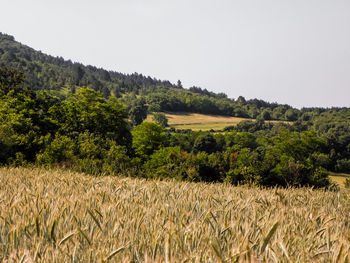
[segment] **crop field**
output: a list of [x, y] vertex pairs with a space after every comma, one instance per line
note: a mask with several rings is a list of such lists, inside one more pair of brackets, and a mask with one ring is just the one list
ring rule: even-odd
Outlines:
[[350, 193], [344, 189], [339, 192], [331, 192], [306, 188], [298, 189], [263, 189], [244, 186], [234, 187], [230, 185], [162, 181], [117, 177], [93, 177], [68, 171], [18, 168], [0, 168], [0, 261], [5, 262], [347, 262], [350, 258]]
[[[215, 130], [222, 129], [228, 126], [236, 125], [239, 122], [245, 120], [250, 120], [250, 119], [234, 117], [215, 115], [210, 115], [194, 113], [168, 113], [164, 114], [167, 116], [169, 126], [179, 129], [206, 130], [214, 129]], [[152, 116], [151, 114], [147, 117], [146, 121], [152, 121]]]

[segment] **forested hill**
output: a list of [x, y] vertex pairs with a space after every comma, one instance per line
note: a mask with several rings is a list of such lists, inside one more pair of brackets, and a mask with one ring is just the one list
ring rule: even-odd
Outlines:
[[38, 90], [52, 90], [68, 92], [75, 92], [76, 87], [86, 86], [100, 92], [106, 97], [113, 96], [122, 98], [125, 104], [129, 106], [137, 104], [141, 105], [146, 103], [151, 105], [150, 110], [157, 111], [178, 111], [225, 115], [241, 117], [254, 118], [260, 116], [266, 119], [288, 120], [292, 121], [297, 119], [301, 115], [299, 111], [287, 105], [280, 105], [276, 103], [269, 103], [262, 100], [255, 99], [246, 101], [241, 95], [236, 100], [227, 98], [225, 94], [221, 93], [217, 94], [198, 87], [192, 87], [188, 89], [184, 89], [179, 81], [175, 85], [167, 81], [163, 81], [136, 73], [128, 75], [117, 72], [104, 70], [90, 65], [86, 66], [80, 63], [75, 63], [69, 60], [44, 54], [16, 41], [14, 37], [9, 35], [0, 33], [0, 67], [5, 66], [24, 73], [26, 77], [25, 83], [33, 89]]
[[[257, 100], [245, 100], [242, 96], [231, 100], [224, 94], [217, 94], [195, 87], [184, 89], [180, 82], [175, 85], [167, 81], [161, 81], [137, 74], [127, 75], [80, 64], [46, 55], [29, 47], [16, 42], [12, 36], [0, 34], [0, 150], [0, 164], [31, 162], [56, 163], [68, 161], [78, 165], [90, 167], [92, 155], [95, 159], [99, 172], [110, 160], [104, 156], [115, 158], [120, 151], [133, 158], [139, 149], [140, 166], [148, 164], [152, 175], [159, 161], [158, 154], [167, 157], [160, 162], [168, 163], [171, 158], [165, 156], [186, 156], [186, 152], [193, 153], [194, 157], [184, 158], [184, 162], [189, 161], [186, 172], [195, 177], [191, 172], [194, 164], [201, 176], [213, 174], [213, 168], [219, 177], [234, 174], [234, 180], [255, 174], [256, 178], [265, 178], [267, 184], [272, 182], [267, 176], [271, 174], [280, 175], [291, 173], [298, 179], [295, 184], [305, 185], [311, 182], [298, 181], [317, 176], [319, 167], [332, 171], [350, 173], [350, 108], [304, 108], [300, 110], [284, 105]], [[254, 118], [256, 122], [246, 120], [235, 126], [225, 128], [226, 134], [207, 133], [171, 130], [165, 131], [160, 127], [143, 121], [149, 112], [172, 111], [192, 112]], [[153, 135], [153, 128], [159, 131], [159, 135], [153, 137], [156, 146], [152, 151], [148, 151], [149, 141], [138, 146], [138, 139], [145, 140], [144, 129]], [[208, 168], [209, 159], [202, 159], [203, 167], [197, 166], [197, 153], [201, 159], [203, 151], [211, 154], [212, 162]], [[264, 122], [271, 119], [293, 121], [288, 123]], [[96, 153], [87, 153], [86, 149], [96, 149]], [[175, 155], [170, 147], [178, 147]], [[173, 163], [169, 171], [174, 167], [184, 167]], [[154, 149], [165, 152], [158, 152], [152, 157]], [[126, 111], [120, 101], [128, 106]], [[210, 175], [208, 180], [217, 180]], [[226, 160], [226, 164], [215, 161]], [[145, 164], [150, 157], [152, 162]], [[183, 176], [182, 170], [177, 176]], [[121, 150], [118, 146], [127, 147]], [[115, 164], [120, 162], [113, 159]], [[131, 120], [131, 126], [127, 119]]]
[[288, 105], [283, 105], [276, 103], [270, 103], [259, 99], [247, 100], [241, 96], [236, 99], [227, 98], [226, 94], [221, 93], [217, 94], [198, 87], [192, 87], [188, 89], [183, 88], [180, 81], [176, 84], [135, 73], [131, 74], [124, 74], [113, 71], [109, 71], [89, 65], [88, 66], [65, 59], [44, 54], [16, 41], [14, 37], [0, 32], [0, 67], [12, 68], [25, 74], [25, 84], [35, 90], [54, 90], [62, 94], [75, 93], [77, 87], [86, 86], [102, 93], [105, 97], [114, 96], [121, 99], [127, 106], [129, 111], [136, 111], [145, 104], [150, 104], [149, 111], [195, 112], [199, 113], [224, 115], [256, 119], [273, 120], [309, 122], [324, 113], [328, 116], [335, 113], [338, 119], [339, 111], [347, 122], [350, 112], [348, 108], [334, 108], [330, 109], [318, 108], [304, 108], [300, 110], [293, 108]]
[[7, 35], [0, 32], [0, 65], [14, 68], [26, 74], [26, 82], [33, 88], [38, 90], [43, 89], [49, 89], [58, 90], [63, 87], [86, 86], [90, 86], [108, 96], [113, 95], [117, 96], [121, 93], [136, 91], [144, 87], [150, 87], [161, 86], [169, 88], [176, 86], [167, 81], [162, 81], [136, 73], [127, 75], [112, 71], [108, 71], [101, 68], [97, 68], [93, 66], [85, 66], [79, 63], [74, 63], [70, 60], [66, 60], [61, 57], [55, 57], [44, 54], [40, 51], [37, 51], [32, 48], [17, 42], [13, 36]]

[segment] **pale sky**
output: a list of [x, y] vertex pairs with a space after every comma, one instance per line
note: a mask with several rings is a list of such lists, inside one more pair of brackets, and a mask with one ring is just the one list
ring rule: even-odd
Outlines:
[[179, 78], [186, 88], [195, 85], [212, 91], [225, 93], [233, 99], [241, 95], [248, 99], [257, 98], [272, 102], [284, 103], [297, 107], [322, 106], [320, 107], [343, 106], [350, 107], [350, 0], [98, 0], [0, 0], [0, 31], [12, 35], [20, 42], [48, 54], [99, 67], [124, 73], [140, 73], [175, 83]]

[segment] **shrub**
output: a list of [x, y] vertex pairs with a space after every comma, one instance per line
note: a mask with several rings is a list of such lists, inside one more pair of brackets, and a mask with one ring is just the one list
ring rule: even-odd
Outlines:
[[187, 173], [186, 174], [187, 180], [191, 181], [200, 182], [198, 181], [212, 182], [216, 182], [221, 181], [219, 171], [216, 166], [211, 163], [210, 160], [209, 155], [205, 152], [200, 152], [197, 154], [190, 154], [186, 160]]
[[280, 161], [276, 166], [271, 172], [277, 177], [280, 185], [285, 186], [298, 186], [305, 185], [310, 181], [311, 171], [303, 164], [295, 160], [294, 158], [287, 155], [283, 155]]
[[105, 157], [102, 169], [104, 173], [115, 175], [120, 174], [118, 173], [124, 172], [132, 167], [132, 164], [131, 159], [127, 154], [127, 148], [124, 146], [112, 145]]
[[186, 159], [186, 152], [181, 151], [180, 147], [168, 147], [162, 148], [151, 155], [148, 161], [144, 165], [146, 173], [149, 178], [157, 178], [161, 179], [166, 178], [173, 178], [182, 179], [186, 177], [183, 169]]
[[197, 154], [184, 152], [178, 147], [170, 147], [162, 148], [151, 155], [149, 160], [145, 163], [144, 167], [146, 171], [147, 176], [151, 178], [173, 178], [191, 181], [201, 181], [212, 182], [220, 180], [220, 176], [219, 171], [215, 165], [211, 161], [208, 154], [204, 152], [201, 152]]
[[210, 153], [215, 152], [217, 147], [215, 138], [209, 133], [205, 134], [202, 134], [197, 137], [194, 143], [193, 150], [196, 153], [203, 151], [207, 153]]
[[37, 154], [36, 158], [38, 163], [41, 164], [47, 164], [51, 165], [56, 163], [60, 163], [63, 164], [74, 160], [75, 145], [74, 141], [70, 138], [65, 136], [58, 135], [52, 141], [45, 149], [42, 153]]
[[168, 125], [168, 120], [165, 114], [160, 112], [157, 112], [153, 114], [153, 121], [159, 125], [163, 128], [167, 127]]
[[338, 160], [336, 165], [335, 167], [337, 172], [350, 172], [350, 159], [340, 159], [342, 160]]
[[312, 180], [310, 183], [310, 185], [312, 185], [316, 187], [326, 187], [330, 185], [329, 174], [329, 172], [325, 169], [321, 167], [318, 167], [315, 171], [313, 175]]
[[132, 145], [135, 152], [140, 157], [145, 159], [155, 151], [166, 144], [167, 140], [167, 135], [162, 127], [157, 124], [149, 122], [145, 122], [135, 127], [132, 131], [133, 140]]
[[344, 183], [344, 187], [346, 188], [350, 188], [350, 178], [346, 178], [345, 182]]

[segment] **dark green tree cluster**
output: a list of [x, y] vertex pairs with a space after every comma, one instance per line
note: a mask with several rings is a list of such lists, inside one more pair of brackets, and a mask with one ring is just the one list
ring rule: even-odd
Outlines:
[[161, 112], [155, 112], [153, 115], [153, 121], [158, 124], [163, 128], [168, 127], [168, 120], [165, 114]]
[[350, 109], [346, 108], [341, 108], [321, 109], [318, 108], [314, 109], [302, 109], [302, 113], [298, 120], [293, 125], [294, 129], [298, 131], [307, 130], [311, 130], [317, 132], [317, 134], [326, 140], [327, 146], [327, 168], [332, 171], [350, 173]]
[[92, 66], [85, 66], [79, 63], [74, 63], [69, 60], [65, 60], [61, 57], [55, 57], [44, 54], [18, 42], [13, 37], [0, 32], [0, 66], [4, 66], [15, 69], [21, 72], [26, 72], [25, 83], [35, 90], [56, 90], [64, 92], [69, 91], [74, 91], [76, 86], [86, 86], [102, 93], [105, 97], [114, 96], [118, 97], [126, 93], [135, 92], [144, 87], [160, 86], [167, 87], [177, 87], [168, 81], [162, 81], [136, 73], [127, 75], [112, 71], [108, 71], [103, 69]]
[[150, 176], [171, 177], [189, 180], [222, 181], [233, 183], [250, 183], [267, 186], [274, 185], [288, 186], [311, 185], [322, 187], [329, 185], [328, 173], [317, 157], [326, 154], [326, 141], [318, 136], [313, 132], [292, 132], [283, 127], [276, 131], [268, 131], [259, 133], [241, 132], [234, 131], [225, 133], [214, 134], [207, 132], [171, 133], [169, 140], [169, 147], [162, 148], [152, 154], [144, 166]]
[[128, 111], [129, 117], [133, 126], [136, 126], [142, 123], [147, 117], [147, 111], [148, 109], [146, 105], [145, 100], [141, 98], [137, 99], [135, 95], [132, 93], [128, 95], [130, 96], [128, 97], [134, 97], [130, 100], [130, 104], [128, 104]]
[[[157, 87], [153, 88], [141, 89], [140, 95], [144, 97], [146, 103], [150, 105], [151, 111], [189, 112], [193, 112], [207, 114], [212, 114], [232, 116], [250, 118], [254, 119], [259, 118], [266, 120], [273, 120], [293, 121], [297, 119], [299, 115], [299, 111], [287, 105], [281, 106], [283, 105], [273, 104], [258, 100], [250, 100], [246, 101], [243, 97], [240, 97], [236, 100], [227, 98], [227, 97], [219, 94], [213, 95], [211, 93], [207, 94], [207, 92], [202, 93], [197, 91], [194, 93], [193, 88], [189, 90], [183, 89], [170, 89], [162, 87]], [[125, 103], [129, 104], [131, 102], [125, 99]]]
[[81, 88], [77, 93], [73, 94], [66, 99], [60, 99], [45, 91], [35, 92], [27, 87], [23, 82], [24, 76], [6, 68], [0, 68], [0, 145], [1, 149], [0, 164], [16, 164], [37, 163], [47, 165], [57, 164], [69, 167], [74, 167], [92, 173], [97, 173], [105, 171], [110, 171], [112, 166], [117, 171], [130, 162], [129, 153], [131, 146], [131, 135], [126, 111], [123, 105], [114, 98], [105, 99], [102, 94], [88, 88]]

